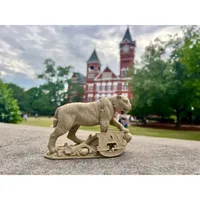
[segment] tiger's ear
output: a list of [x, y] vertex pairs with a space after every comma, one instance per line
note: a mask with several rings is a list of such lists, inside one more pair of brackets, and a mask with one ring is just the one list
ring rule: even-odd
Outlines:
[[120, 95], [117, 95], [116, 98], [118, 100], [122, 98]]

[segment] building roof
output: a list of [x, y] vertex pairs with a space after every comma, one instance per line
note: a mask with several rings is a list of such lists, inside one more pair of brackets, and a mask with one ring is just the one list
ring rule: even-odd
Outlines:
[[99, 59], [96, 52], [96, 50], [95, 48], [92, 54], [87, 62], [89, 62], [96, 61], [100, 63]]
[[135, 45], [135, 41], [133, 41], [130, 33], [129, 27], [128, 27], [123, 38], [122, 42], [120, 44], [122, 43], [126, 40], [133, 45]]
[[74, 72], [72, 76], [72, 80], [73, 78], [77, 79], [77, 81], [81, 83], [85, 83], [85, 76], [82, 74], [78, 72]]
[[110, 72], [112, 74], [110, 78], [109, 77], [110, 80], [115, 79], [119, 79], [119, 77], [115, 75], [115, 74], [107, 65], [106, 68], [100, 73], [96, 76], [94, 80], [96, 81], [100, 79], [102, 79], [102, 75], [106, 72]]

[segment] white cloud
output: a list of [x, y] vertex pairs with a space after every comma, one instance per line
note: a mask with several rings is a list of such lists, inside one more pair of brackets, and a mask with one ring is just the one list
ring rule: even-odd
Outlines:
[[145, 47], [149, 45], [151, 41], [156, 40], [154, 39], [159, 38], [164, 41], [165, 41], [170, 38], [167, 36], [170, 34], [176, 33], [180, 34], [180, 26], [170, 26], [168, 27], [162, 27], [158, 30], [153, 32], [148, 33], [148, 32], [138, 36], [136, 39], [137, 48], [136, 49], [136, 59], [139, 60], [140, 60], [141, 55], [144, 53]]
[[[42, 82], [36, 78], [36, 73], [41, 73], [44, 69], [43, 61], [47, 58], [51, 58], [56, 61], [56, 65], [73, 65], [75, 70], [85, 74], [86, 72], [86, 62], [90, 56], [96, 45], [97, 52], [103, 66], [103, 70], [107, 64], [116, 74], [119, 74], [119, 45], [124, 35], [127, 26], [0, 26], [0, 69], [3, 78], [8, 81], [12, 81], [15, 83], [27, 88], [39, 85]], [[167, 34], [175, 31], [179, 31], [179, 26], [130, 26], [132, 39], [136, 41], [137, 46], [136, 51], [136, 60], [140, 57], [144, 51], [145, 46], [147, 46], [151, 40], [157, 37], [165, 39]]]

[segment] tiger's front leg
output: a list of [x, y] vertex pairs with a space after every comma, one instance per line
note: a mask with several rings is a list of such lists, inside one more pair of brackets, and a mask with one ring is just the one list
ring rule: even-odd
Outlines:
[[104, 121], [100, 121], [100, 128], [101, 132], [107, 132], [109, 125], [109, 120], [105, 121], [107, 120], [102, 120]]
[[121, 131], [124, 131], [124, 133], [128, 133], [130, 131], [127, 129], [120, 123], [114, 118], [113, 118], [110, 123], [112, 125], [116, 127]]
[[110, 124], [109, 115], [109, 111], [107, 107], [105, 107], [105, 108], [101, 110], [100, 117], [100, 128], [101, 132], [107, 132], [108, 128]]

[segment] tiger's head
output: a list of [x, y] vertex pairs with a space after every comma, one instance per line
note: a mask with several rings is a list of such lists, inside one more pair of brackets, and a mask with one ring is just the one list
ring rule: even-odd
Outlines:
[[126, 96], [119, 95], [115, 97], [114, 106], [114, 107], [124, 113], [128, 113], [131, 109], [132, 107], [130, 101]]

